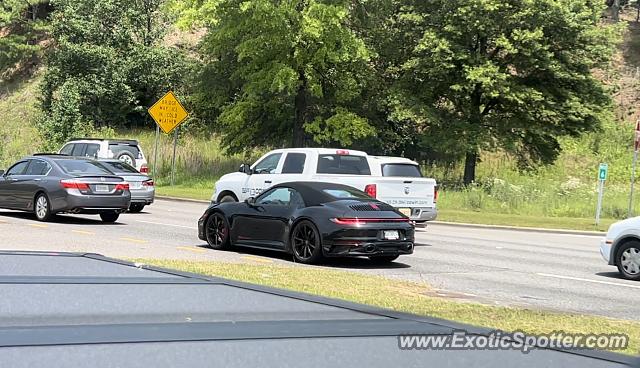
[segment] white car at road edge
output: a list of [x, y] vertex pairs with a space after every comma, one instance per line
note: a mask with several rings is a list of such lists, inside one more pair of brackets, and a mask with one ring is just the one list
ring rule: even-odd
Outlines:
[[632, 280], [640, 281], [640, 217], [634, 217], [614, 223], [610, 226], [604, 239], [601, 240], [600, 252], [605, 261], [610, 265], [615, 265], [623, 277]]

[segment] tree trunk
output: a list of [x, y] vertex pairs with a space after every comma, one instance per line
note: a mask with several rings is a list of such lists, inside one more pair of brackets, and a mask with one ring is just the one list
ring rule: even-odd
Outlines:
[[478, 159], [478, 154], [475, 152], [466, 152], [465, 162], [464, 175], [463, 181], [464, 185], [468, 185], [475, 181], [476, 168], [476, 164]]
[[306, 78], [301, 72], [300, 75], [301, 83], [298, 89], [295, 99], [295, 116], [294, 120], [292, 142], [291, 147], [303, 147], [305, 135], [304, 132], [304, 126], [306, 122], [307, 98], [307, 83]]
[[619, 14], [620, 4], [620, 0], [614, 0], [614, 2], [612, 8], [612, 17], [615, 22], [618, 22], [619, 20]]

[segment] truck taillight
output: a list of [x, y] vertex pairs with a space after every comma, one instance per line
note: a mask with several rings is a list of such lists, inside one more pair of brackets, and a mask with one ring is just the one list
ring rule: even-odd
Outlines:
[[338, 155], [349, 155], [349, 151], [347, 150], [337, 150], [336, 153]]
[[364, 191], [367, 195], [373, 198], [376, 198], [377, 196], [377, 188], [376, 184], [369, 184], [365, 186]]
[[70, 179], [66, 179], [60, 181], [62, 188], [67, 189], [89, 190], [89, 184]]
[[436, 203], [437, 201], [439, 192], [438, 191], [438, 187], [436, 186], [434, 186], [434, 197], [433, 202]]
[[140, 173], [145, 173], [145, 174], [149, 172], [149, 169], [147, 165], [142, 165], [141, 170], [140, 168]]

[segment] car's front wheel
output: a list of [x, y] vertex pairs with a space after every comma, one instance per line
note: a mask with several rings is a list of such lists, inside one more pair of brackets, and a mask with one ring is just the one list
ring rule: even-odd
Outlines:
[[40, 193], [36, 198], [34, 204], [34, 212], [38, 221], [46, 221], [50, 220], [52, 216], [50, 203], [48, 198], [45, 193]]
[[379, 263], [390, 263], [396, 260], [399, 256], [400, 255], [390, 255], [388, 256], [370, 256], [369, 259], [374, 262]]
[[307, 264], [314, 264], [319, 262], [323, 259], [321, 238], [315, 226], [309, 221], [303, 220], [297, 224], [293, 229], [291, 237], [291, 248], [295, 261]]
[[636, 241], [630, 241], [623, 244], [617, 251], [615, 262], [620, 273], [626, 278], [631, 280], [640, 281], [640, 242]]
[[230, 244], [230, 234], [228, 222], [222, 214], [217, 212], [210, 215], [206, 222], [205, 232], [208, 245], [213, 249], [218, 250], [225, 250], [229, 248]]
[[119, 217], [119, 214], [115, 212], [108, 212], [106, 213], [100, 213], [100, 217], [104, 223], [113, 223], [117, 221]]

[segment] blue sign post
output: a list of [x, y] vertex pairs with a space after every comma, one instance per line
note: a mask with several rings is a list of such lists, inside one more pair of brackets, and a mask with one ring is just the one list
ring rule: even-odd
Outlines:
[[604, 183], [607, 179], [608, 175], [608, 165], [605, 163], [601, 163], [599, 166], [599, 170], [598, 175], [599, 183], [598, 198], [597, 203], [596, 216], [595, 221], [596, 225], [599, 225], [603, 198]]

